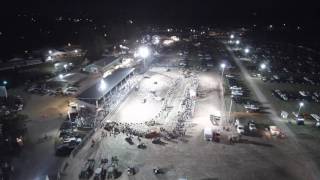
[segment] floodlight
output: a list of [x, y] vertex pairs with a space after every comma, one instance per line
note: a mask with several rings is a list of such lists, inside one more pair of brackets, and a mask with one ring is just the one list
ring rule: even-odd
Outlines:
[[148, 47], [140, 47], [138, 50], [139, 57], [140, 55], [142, 58], [146, 58], [150, 55], [150, 51]]

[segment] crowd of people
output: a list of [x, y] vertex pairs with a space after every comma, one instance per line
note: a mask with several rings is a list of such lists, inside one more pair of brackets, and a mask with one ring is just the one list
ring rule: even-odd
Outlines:
[[186, 89], [184, 98], [181, 105], [181, 109], [182, 111], [178, 113], [178, 116], [175, 127], [173, 129], [173, 133], [178, 135], [180, 136], [184, 136], [186, 133], [186, 128], [188, 120], [190, 120], [193, 115], [195, 106], [195, 101], [193, 97], [191, 97], [190, 93], [190, 89], [192, 89], [197, 90], [198, 84], [198, 80], [194, 77], [192, 78], [191, 79], [191, 85]]
[[104, 129], [108, 131], [111, 137], [111, 135], [117, 136], [115, 135], [122, 133], [127, 135], [128, 136], [132, 136], [145, 137], [145, 136], [147, 132], [147, 128], [146, 128], [142, 126], [146, 126], [142, 123], [125, 123], [113, 122], [109, 122], [104, 125]]

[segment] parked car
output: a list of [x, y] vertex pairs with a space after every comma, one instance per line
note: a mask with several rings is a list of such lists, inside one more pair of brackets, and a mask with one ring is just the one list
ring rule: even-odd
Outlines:
[[63, 92], [63, 94], [68, 95], [75, 95], [78, 91], [79, 90], [75, 87], [70, 87], [66, 88]]
[[251, 132], [253, 132], [257, 130], [255, 123], [251, 122], [249, 122], [248, 127]]
[[240, 124], [237, 126], [237, 132], [240, 134], [244, 134], [244, 126]]

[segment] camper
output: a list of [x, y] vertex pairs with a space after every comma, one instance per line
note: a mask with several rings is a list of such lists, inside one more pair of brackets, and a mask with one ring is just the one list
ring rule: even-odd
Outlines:
[[211, 128], [205, 128], [204, 131], [204, 140], [207, 141], [212, 141], [213, 137], [213, 132]]

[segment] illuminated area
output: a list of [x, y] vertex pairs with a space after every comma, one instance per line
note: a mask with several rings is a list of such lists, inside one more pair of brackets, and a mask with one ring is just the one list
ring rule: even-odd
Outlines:
[[100, 81], [99, 87], [99, 91], [105, 91], [107, 87], [107, 85], [103, 79]]
[[177, 36], [171, 36], [170, 39], [176, 42], [180, 40]]
[[244, 50], [245, 54], [248, 54], [250, 52], [249, 48], [245, 48]]
[[145, 46], [141, 47], [138, 49], [138, 55], [143, 58], [147, 58], [150, 54], [150, 49], [147, 47], [143, 47]]
[[174, 43], [174, 41], [172, 40], [164, 40], [163, 43], [163, 45], [168, 46]]
[[239, 1], [233, 2], [207, 0], [166, 2], [160, 0], [148, 1], [101, 1], [51, 2], [46, 0], [36, 4], [25, 1], [3, 1], [2, 17], [0, 63], [0, 180], [202, 180], [318, 180], [320, 176], [320, 160], [319, 155], [320, 143], [320, 40], [319, 36], [320, 22], [319, 5], [310, 2], [288, 3], [280, 1], [276, 3], [265, 0], [250, 2]]

